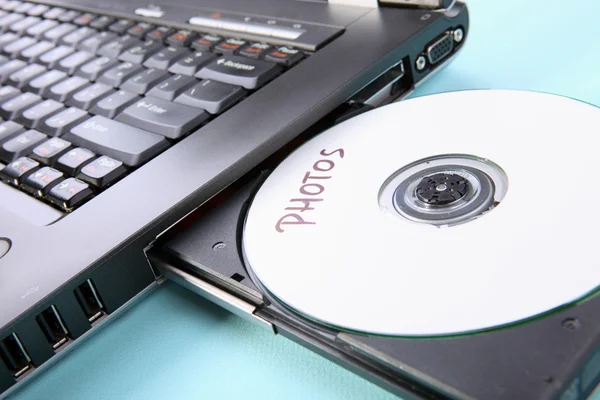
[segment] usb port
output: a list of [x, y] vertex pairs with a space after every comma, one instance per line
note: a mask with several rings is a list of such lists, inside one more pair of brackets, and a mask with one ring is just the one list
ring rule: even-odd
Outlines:
[[104, 315], [104, 306], [92, 281], [89, 279], [75, 289], [75, 294], [80, 305], [87, 317], [90, 323], [94, 322]]
[[42, 330], [46, 338], [55, 351], [69, 340], [68, 335], [68, 331], [63, 322], [55, 306], [52, 305], [36, 317], [36, 321]]
[[24, 348], [18, 337], [15, 333], [13, 333], [1, 341], [0, 342], [0, 357], [6, 365], [15, 378], [18, 378], [24, 374], [30, 369], [32, 368], [31, 359]]

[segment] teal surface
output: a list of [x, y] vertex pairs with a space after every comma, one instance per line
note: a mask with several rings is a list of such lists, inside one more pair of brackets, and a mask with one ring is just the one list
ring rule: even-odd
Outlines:
[[[14, 399], [259, 399], [392, 399], [390, 394], [284, 338], [272, 335], [171, 284], [167, 283], [71, 353], [59, 363], [35, 379], [15, 395]], [[469, 40], [459, 57], [446, 69], [421, 86], [413, 96], [453, 90], [497, 88], [523, 89], [561, 94], [600, 106], [600, 2], [596, 0], [469, 0], [472, 24]]]

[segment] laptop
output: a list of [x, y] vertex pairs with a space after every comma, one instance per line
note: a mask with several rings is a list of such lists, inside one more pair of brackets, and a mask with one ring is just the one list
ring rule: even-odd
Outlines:
[[412, 89], [448, 63], [464, 44], [468, 30], [468, 14], [464, 3], [444, 0], [313, 0], [214, 0], [132, 1], [52, 0], [36, 1], [0, 0], [0, 398], [73, 349], [75, 344], [149, 292], [162, 278], [146, 259], [146, 251], [170, 227], [217, 194], [303, 132], [406, 96]]

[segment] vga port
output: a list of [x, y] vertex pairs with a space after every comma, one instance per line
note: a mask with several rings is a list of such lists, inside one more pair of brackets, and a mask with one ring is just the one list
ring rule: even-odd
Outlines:
[[453, 37], [451, 32], [446, 32], [444, 35], [435, 41], [427, 47], [427, 56], [430, 64], [436, 64], [447, 56], [451, 53], [453, 49], [454, 43]]

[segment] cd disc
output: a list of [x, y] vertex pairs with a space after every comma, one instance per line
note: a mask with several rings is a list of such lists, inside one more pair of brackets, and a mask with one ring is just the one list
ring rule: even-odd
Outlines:
[[447, 93], [407, 100], [367, 112], [327, 130], [298, 149], [276, 168], [257, 193], [247, 213], [243, 234], [243, 247], [246, 263], [259, 283], [276, 299], [303, 316], [323, 324], [350, 331], [393, 336], [430, 336], [458, 334], [500, 327], [531, 318], [584, 298], [600, 286], [600, 262], [596, 261], [597, 232], [600, 222], [596, 201], [600, 198], [600, 184], [597, 180], [600, 110], [590, 105], [554, 95], [517, 91], [479, 91]]

